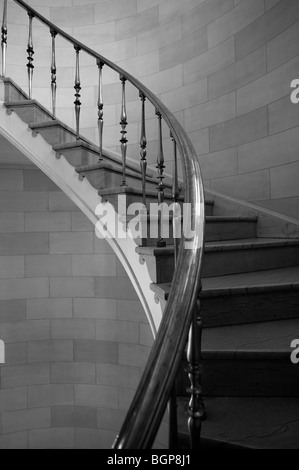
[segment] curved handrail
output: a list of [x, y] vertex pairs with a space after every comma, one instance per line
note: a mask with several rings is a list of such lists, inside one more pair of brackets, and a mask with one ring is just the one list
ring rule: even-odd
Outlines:
[[189, 138], [179, 122], [163, 103], [145, 86], [138, 80], [123, 69], [63, 31], [23, 1], [19, 0], [12, 0], [17, 4], [48, 27], [53, 32], [57, 34], [81, 50], [94, 57], [96, 61], [108, 66], [127, 80], [133, 85], [150, 101], [166, 122], [179, 149], [182, 160], [185, 185], [184, 202], [190, 204], [191, 212], [191, 226], [195, 234], [192, 239], [187, 240], [182, 236], [177, 263], [168, 300], [160, 327], [142, 378], [122, 428], [114, 444], [114, 448], [121, 449], [127, 449], [148, 448], [152, 445], [162, 419], [173, 386], [188, 337], [188, 333], [192, 322], [198, 296], [201, 289], [201, 277], [204, 249], [205, 220], [204, 189], [199, 162], [194, 148]]

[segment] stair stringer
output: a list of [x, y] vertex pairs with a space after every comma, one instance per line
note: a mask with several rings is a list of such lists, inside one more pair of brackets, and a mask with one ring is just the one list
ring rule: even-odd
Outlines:
[[[31, 129], [21, 119], [16, 113], [7, 114], [3, 101], [0, 105], [0, 134], [6, 139], [45, 174], [64, 192], [95, 226], [99, 221], [95, 213], [97, 206], [102, 203], [108, 204], [99, 195], [97, 190], [86, 179], [80, 180], [73, 166], [62, 156], [58, 159], [51, 145], [47, 143], [41, 135], [34, 135]], [[136, 251], [137, 244], [127, 231], [127, 238], [113, 238], [112, 233], [107, 233], [107, 241], [122, 264], [130, 279], [141, 302], [148, 319], [154, 338], [159, 327], [162, 316], [162, 308], [150, 287], [152, 281], [146, 263], [141, 263], [140, 258]], [[113, 218], [117, 216], [115, 209], [111, 205], [109, 213]]]

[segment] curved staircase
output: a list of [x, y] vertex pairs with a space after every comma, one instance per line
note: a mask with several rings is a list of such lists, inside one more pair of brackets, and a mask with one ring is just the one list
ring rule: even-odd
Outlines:
[[[186, 408], [189, 416], [201, 429], [201, 443], [198, 439], [195, 447], [211, 448], [299, 448], [299, 369], [291, 363], [291, 341], [299, 335], [299, 224], [258, 208], [206, 191], [205, 204], [205, 238], [200, 301], [203, 326], [201, 371], [201, 354], [190, 358], [200, 346], [193, 343], [201, 337], [194, 335], [189, 343], [189, 366], [185, 360], [181, 361], [177, 382], [177, 393], [179, 397], [179, 448], [188, 448]], [[126, 186], [123, 185], [124, 172], [123, 157], [98, 147], [55, 118], [54, 114], [32, 99], [9, 78], [1, 78], [2, 99], [4, 107], [1, 111], [0, 133], [16, 146], [60, 186], [96, 225], [95, 211], [97, 204], [108, 202], [117, 213], [118, 195], [126, 195], [126, 204], [147, 200], [147, 204], [156, 200], [157, 178], [154, 169], [147, 168], [145, 173], [136, 162], [128, 160], [125, 169]], [[160, 238], [145, 237], [135, 240], [108, 240], [126, 269], [140, 297], [155, 335], [156, 334], [173, 287], [177, 245], [174, 239], [171, 219], [169, 236], [164, 246], [156, 246]], [[173, 203], [173, 181], [169, 175], [163, 180], [164, 182], [164, 199], [167, 204]], [[194, 400], [198, 400], [196, 413], [200, 412], [200, 424], [187, 406], [187, 389]], [[203, 421], [200, 380], [201, 373], [206, 416]], [[184, 202], [183, 189], [177, 187], [179, 205]], [[190, 281], [186, 272], [176, 278], [186, 283]], [[153, 440], [158, 423], [152, 426], [149, 442]], [[127, 445], [119, 438], [115, 447], [123, 448]], [[124, 429], [124, 436], [129, 430], [130, 414]], [[183, 316], [186, 305], [176, 306]], [[187, 366], [193, 389], [184, 371]], [[144, 392], [146, 384], [141, 384], [139, 396]], [[187, 320], [183, 330], [188, 333], [189, 325]], [[128, 217], [122, 220], [125, 225], [131, 221]], [[137, 405], [134, 401], [129, 415]], [[194, 310], [193, 299], [189, 307]], [[147, 447], [143, 440], [139, 446]], [[196, 302], [196, 290], [193, 295]], [[201, 265], [197, 269], [201, 273]]]

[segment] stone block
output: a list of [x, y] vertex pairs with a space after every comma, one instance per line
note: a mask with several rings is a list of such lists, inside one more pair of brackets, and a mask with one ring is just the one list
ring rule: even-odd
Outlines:
[[95, 364], [83, 363], [73, 363], [67, 362], [65, 363], [59, 363], [51, 364], [51, 382], [58, 384], [96, 384], [96, 368]]
[[73, 341], [57, 341], [49, 340], [47, 341], [36, 341], [28, 343], [28, 349], [27, 353], [28, 357], [28, 363], [53, 362], [73, 361]]

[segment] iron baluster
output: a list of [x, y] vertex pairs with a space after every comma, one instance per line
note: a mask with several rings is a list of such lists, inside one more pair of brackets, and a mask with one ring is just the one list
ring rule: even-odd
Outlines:
[[146, 98], [144, 94], [140, 92], [140, 98], [142, 103], [141, 124], [141, 132], [140, 145], [141, 149], [140, 153], [141, 159], [140, 164], [141, 168], [142, 180], [142, 189], [143, 201], [143, 205], [146, 206], [146, 183], [147, 161], [147, 149], [146, 151], [147, 145], [146, 131], [145, 122], [145, 104]]
[[163, 141], [162, 128], [162, 117], [159, 111], [157, 111], [156, 114], [158, 118], [158, 149], [157, 164], [156, 168], [158, 169], [158, 180], [159, 180], [157, 189], [158, 191], [158, 204], [161, 210], [158, 211], [158, 236], [157, 247], [165, 247], [166, 243], [162, 237], [162, 219], [163, 215], [161, 211], [163, 206], [164, 200], [164, 182], [163, 184], [164, 176], [164, 171], [165, 167], [164, 162]]
[[80, 120], [81, 102], [80, 100], [81, 96], [80, 91], [81, 91], [80, 70], [80, 56], [81, 47], [77, 45], [74, 46], [76, 53], [76, 69], [75, 80], [75, 84], [74, 88], [76, 92], [75, 95], [75, 100], [74, 104], [75, 106], [76, 128], [76, 139], [79, 140], [80, 138]]
[[29, 20], [29, 28], [28, 45], [27, 49], [28, 57], [27, 56], [28, 61], [27, 65], [28, 73], [28, 80], [29, 98], [30, 100], [32, 99], [32, 95], [33, 75], [34, 66], [33, 64], [34, 60], [33, 55], [34, 57], [33, 37], [32, 26], [34, 15], [30, 12], [28, 12]]
[[200, 315], [201, 305], [200, 299], [198, 297], [192, 323], [190, 329], [187, 353], [188, 367], [188, 374], [191, 386], [188, 390], [190, 394], [190, 399], [187, 411], [189, 417], [188, 422], [191, 449], [199, 448], [202, 423], [206, 418], [205, 408], [202, 396], [202, 346], [202, 319]]
[[51, 74], [51, 85], [52, 105], [52, 112], [55, 119], [56, 116], [56, 105], [57, 85], [57, 81], [56, 54], [55, 42], [57, 34], [57, 32], [56, 31], [52, 29], [51, 31], [52, 43], [52, 53]]
[[7, 43], [7, 37], [8, 33], [7, 24], [7, 0], [4, 0], [3, 15], [2, 29], [1, 30], [2, 34], [1, 38], [2, 58], [2, 77], [6, 77], [6, 63]]
[[98, 122], [99, 144], [99, 152], [100, 156], [99, 159], [102, 160], [103, 142], [103, 133], [104, 120], [103, 118], [104, 114], [103, 93], [102, 72], [104, 64], [101, 60], [97, 60], [97, 63], [99, 71], [99, 80], [98, 101]]
[[120, 76], [120, 79], [122, 83], [122, 102], [120, 122], [121, 128], [121, 132], [122, 136], [120, 141], [121, 145], [122, 162], [122, 166], [123, 180], [121, 186], [127, 186], [126, 181], [126, 163], [127, 147], [127, 143], [128, 141], [126, 137], [127, 133], [126, 129], [128, 124], [127, 120], [126, 101], [126, 80], [127, 80], [124, 76]]

